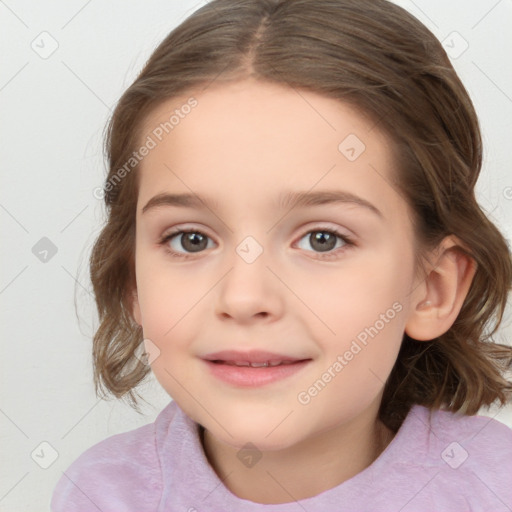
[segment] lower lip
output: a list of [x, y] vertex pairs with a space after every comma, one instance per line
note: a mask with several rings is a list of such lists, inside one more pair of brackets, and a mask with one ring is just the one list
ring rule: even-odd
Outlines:
[[302, 370], [312, 360], [306, 360], [286, 365], [280, 365], [272, 367], [258, 367], [236, 366], [232, 365], [215, 363], [207, 360], [203, 360], [210, 369], [213, 375], [223, 381], [229, 384], [241, 387], [257, 387], [262, 386], [284, 379], [293, 375]]

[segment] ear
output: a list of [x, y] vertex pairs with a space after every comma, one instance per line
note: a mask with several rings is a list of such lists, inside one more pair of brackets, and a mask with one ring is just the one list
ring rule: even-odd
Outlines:
[[411, 303], [411, 311], [405, 329], [406, 334], [416, 340], [430, 340], [442, 335], [449, 330], [455, 321], [466, 297], [476, 271], [477, 263], [460, 248], [464, 246], [454, 237], [450, 236], [445, 238], [434, 253], [434, 266], [430, 265], [427, 276], [423, 280], [414, 290], [414, 297]]
[[131, 308], [132, 315], [134, 319], [139, 326], [142, 326], [141, 315], [140, 305], [138, 300], [138, 296], [136, 288], [132, 289]]

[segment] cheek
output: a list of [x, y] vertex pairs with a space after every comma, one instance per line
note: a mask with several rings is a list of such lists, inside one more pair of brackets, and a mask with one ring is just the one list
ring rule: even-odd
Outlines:
[[[312, 273], [308, 271], [308, 279], [295, 286], [297, 294], [308, 308], [300, 308], [309, 317], [325, 331], [326, 337], [333, 336], [347, 338], [356, 336], [360, 330], [375, 323], [381, 316], [390, 310], [389, 316], [394, 316], [396, 310], [405, 308], [405, 299], [410, 287], [410, 264], [402, 254], [401, 258], [392, 250], [371, 253], [349, 260], [337, 269], [324, 267]], [[288, 276], [289, 282], [293, 276]], [[398, 306], [393, 307], [398, 302]]]
[[145, 337], [157, 340], [165, 340], [174, 335], [181, 318], [185, 318], [192, 305], [197, 301], [197, 290], [194, 294], [194, 287], [177, 274], [171, 274], [160, 262], [150, 258], [145, 259], [140, 258], [136, 265], [138, 296], [141, 312], [141, 318]]
[[391, 250], [386, 256], [381, 254], [372, 267], [368, 269], [359, 289], [354, 291], [353, 300], [350, 311], [354, 320], [348, 350], [357, 353], [352, 359], [358, 363], [352, 365], [350, 372], [355, 382], [359, 381], [360, 385], [372, 385], [383, 386], [394, 365], [402, 342], [406, 321], [406, 299], [410, 289], [410, 283], [409, 279], [411, 262], [404, 256], [401, 258]]
[[310, 301], [315, 306], [314, 310], [330, 329], [322, 326], [324, 334], [316, 338], [322, 340], [325, 352], [328, 356], [327, 366], [334, 364], [338, 355], [343, 356], [343, 370], [339, 375], [346, 375], [338, 381], [347, 381], [359, 386], [383, 385], [393, 366], [399, 351], [405, 327], [406, 307], [406, 298], [409, 291], [409, 262], [404, 258], [400, 259], [392, 250], [371, 255], [364, 260], [360, 260], [349, 269], [343, 269], [336, 278], [316, 285], [314, 296], [310, 295]]

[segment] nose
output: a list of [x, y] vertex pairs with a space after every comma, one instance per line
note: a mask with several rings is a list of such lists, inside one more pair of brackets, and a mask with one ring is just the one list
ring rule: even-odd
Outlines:
[[230, 259], [231, 267], [217, 287], [216, 308], [216, 314], [225, 320], [230, 319], [239, 323], [246, 324], [257, 321], [274, 321], [283, 315], [283, 289], [274, 269], [269, 270], [265, 250], [253, 261], [245, 257], [243, 252], [237, 253]]

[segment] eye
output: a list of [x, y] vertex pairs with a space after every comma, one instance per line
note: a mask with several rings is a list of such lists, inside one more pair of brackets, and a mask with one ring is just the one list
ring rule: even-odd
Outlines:
[[[307, 250], [308, 252], [314, 252], [322, 259], [337, 257], [339, 252], [344, 252], [348, 247], [356, 245], [347, 234], [342, 234], [335, 229], [319, 227], [313, 230], [308, 230], [298, 241], [299, 248]], [[163, 236], [159, 242], [172, 257], [187, 259], [195, 253], [199, 253], [206, 249], [211, 247], [207, 241], [212, 239], [202, 232], [194, 229], [184, 229], [175, 231]], [[311, 251], [299, 243], [304, 240], [314, 249]], [[335, 250], [336, 249], [341, 249], [341, 251]]]
[[[299, 241], [299, 248], [309, 250], [304, 245], [310, 245], [313, 249], [313, 251], [318, 253], [321, 258], [332, 257], [336, 257], [340, 251], [334, 251], [334, 249], [339, 249], [346, 250], [346, 247], [355, 245], [350, 237], [346, 234], [342, 234], [335, 229], [329, 228], [330, 229], [318, 228], [307, 232], [306, 232]], [[305, 244], [300, 245], [301, 240], [305, 240]], [[341, 243], [336, 243], [338, 239]]]
[[[200, 231], [191, 229], [189, 230], [178, 230], [169, 234], [164, 236], [160, 241], [159, 244], [163, 245], [165, 248], [172, 256], [185, 258], [189, 257], [189, 254], [199, 252], [209, 247], [208, 242], [209, 237]], [[185, 252], [181, 252], [180, 248], [184, 248]]]

